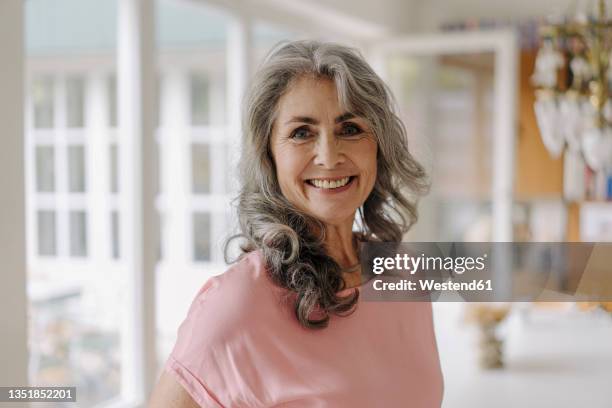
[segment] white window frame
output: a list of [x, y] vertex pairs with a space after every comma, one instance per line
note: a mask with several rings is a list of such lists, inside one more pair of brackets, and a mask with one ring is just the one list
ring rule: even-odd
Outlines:
[[[86, 136], [87, 128], [67, 128], [66, 123], [67, 114], [66, 107], [66, 86], [67, 78], [74, 75], [82, 75], [86, 86], [88, 77], [78, 71], [63, 70], [51, 75], [54, 99], [54, 126], [50, 129], [35, 129], [33, 121], [33, 106], [31, 102], [26, 103], [26, 122], [25, 142], [27, 163], [36, 163], [35, 150], [37, 146], [52, 146], [54, 153], [54, 192], [38, 192], [36, 184], [36, 172], [32, 173], [26, 181], [28, 196], [34, 198], [29, 202], [28, 215], [30, 236], [36, 236], [37, 210], [50, 210], [55, 212], [56, 220], [55, 240], [56, 244], [56, 254], [48, 257], [38, 255], [37, 241], [29, 240], [28, 252], [31, 265], [50, 260], [57, 262], [69, 263], [75, 258], [70, 255], [69, 211], [85, 211], [87, 224], [91, 218], [88, 202], [88, 190], [91, 186], [87, 158], [90, 147]], [[84, 176], [86, 189], [84, 193], [70, 192], [68, 188], [68, 154], [67, 150], [70, 145], [80, 145], [84, 146], [86, 167]], [[78, 259], [83, 260], [89, 257], [92, 242], [90, 238], [89, 225], [86, 225], [87, 238], [87, 256]], [[32, 83], [32, 79], [39, 74], [35, 71], [28, 74], [28, 83]], [[85, 120], [87, 120], [87, 112], [84, 112]], [[83, 90], [87, 97], [87, 89]]]

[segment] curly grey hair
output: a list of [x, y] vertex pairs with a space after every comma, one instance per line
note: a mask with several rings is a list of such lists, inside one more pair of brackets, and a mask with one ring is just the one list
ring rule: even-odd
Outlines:
[[[358, 211], [362, 240], [399, 241], [417, 219], [416, 200], [427, 188], [425, 170], [409, 153], [405, 127], [394, 110], [395, 103], [389, 89], [368, 64], [357, 50], [339, 44], [309, 40], [279, 43], [268, 55], [254, 77], [245, 104], [243, 148], [239, 174], [241, 186], [237, 201], [240, 234], [230, 238], [226, 244], [226, 255], [230, 241], [239, 236], [245, 240], [241, 246], [242, 254], [259, 249], [265, 260], [268, 273], [274, 283], [296, 294], [294, 308], [296, 317], [303, 326], [309, 328], [323, 328], [327, 326], [331, 315], [345, 315], [353, 312], [359, 295], [358, 290], [348, 297], [338, 297], [337, 293], [345, 288], [341, 267], [324, 249], [325, 228], [322, 222], [299, 210], [286, 199], [281, 192], [270, 147], [270, 140], [279, 100], [297, 78], [306, 75], [331, 79], [335, 84], [342, 109], [365, 119], [375, 135], [378, 146], [377, 161], [377, 178], [372, 191]], [[316, 310], [318, 317], [312, 316]]]

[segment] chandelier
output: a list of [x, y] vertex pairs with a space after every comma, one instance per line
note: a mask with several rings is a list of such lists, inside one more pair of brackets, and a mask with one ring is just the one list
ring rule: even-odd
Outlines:
[[538, 126], [545, 146], [553, 157], [559, 157], [565, 150], [582, 156], [589, 167], [596, 171], [612, 167], [612, 104], [610, 100], [612, 79], [612, 20], [607, 20], [604, 0], [599, 0], [597, 14], [581, 13], [572, 18], [568, 18], [547, 24], [540, 28], [541, 45], [536, 57], [534, 73], [531, 79], [536, 88], [536, 98], [534, 109]]

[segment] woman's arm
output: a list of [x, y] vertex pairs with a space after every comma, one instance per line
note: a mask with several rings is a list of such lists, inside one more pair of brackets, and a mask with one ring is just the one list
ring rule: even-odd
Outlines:
[[164, 371], [153, 391], [148, 406], [150, 408], [200, 408], [198, 404], [194, 401], [188, 393], [168, 372]]

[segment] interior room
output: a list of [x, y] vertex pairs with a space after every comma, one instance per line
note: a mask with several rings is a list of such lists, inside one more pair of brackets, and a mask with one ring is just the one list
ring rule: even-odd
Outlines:
[[[596, 105], [593, 98], [608, 96], [608, 72], [598, 76], [605, 89], [595, 94], [592, 76], [581, 78], [578, 64], [592, 65], [595, 43], [611, 58], [612, 41], [587, 42], [588, 50], [559, 51], [555, 47], [573, 26], [612, 19], [612, 1], [391, 0], [1, 0], [0, 9], [0, 121], [4, 126], [0, 156], [2, 210], [0, 217], [1, 297], [0, 386], [77, 386], [78, 400], [66, 407], [144, 407], [176, 340], [177, 330], [203, 283], [227, 270], [223, 244], [238, 228], [235, 211], [244, 95], [253, 74], [278, 42], [305, 39], [332, 41], [355, 47], [388, 85], [395, 98], [396, 110], [406, 127], [409, 148], [431, 177], [431, 190], [419, 203], [419, 219], [403, 240], [421, 242], [612, 243], [612, 119], [607, 105]], [[612, 407], [612, 300], [598, 301], [433, 302], [434, 325], [444, 380], [443, 407]], [[587, 110], [571, 110], [578, 96], [600, 121], [595, 134], [586, 131]], [[586, 85], [587, 97], [575, 90]]]

